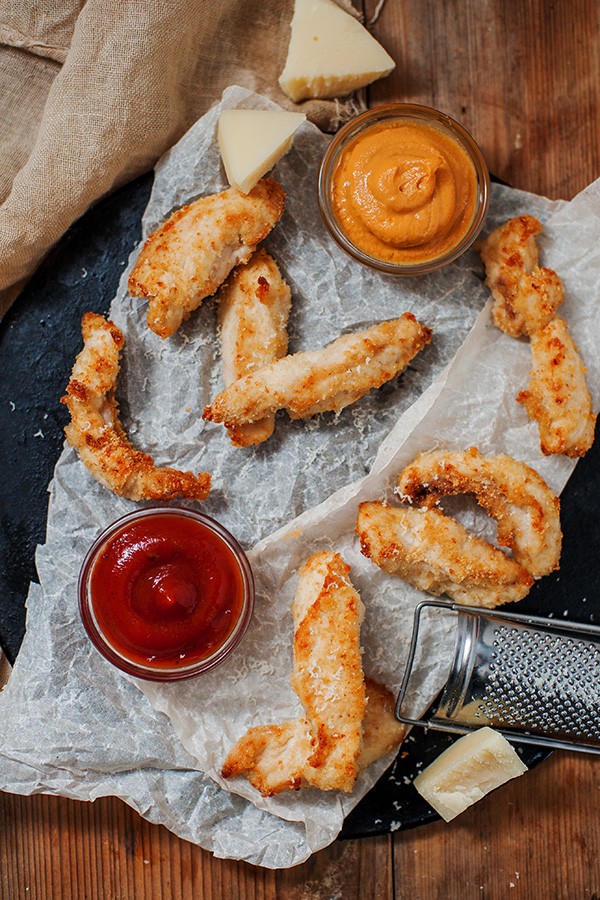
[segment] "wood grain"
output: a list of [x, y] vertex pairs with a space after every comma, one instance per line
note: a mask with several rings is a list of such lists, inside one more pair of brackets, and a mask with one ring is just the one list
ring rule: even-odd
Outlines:
[[256, 868], [242, 862], [215, 859], [211, 854], [178, 838], [161, 826], [151, 825], [119, 800], [108, 797], [89, 804], [42, 795], [24, 797], [0, 792], [0, 899], [7, 900], [26, 897], [30, 900], [97, 898], [104, 900], [199, 900], [219, 899], [236, 900], [306, 900], [323, 897], [346, 897], [358, 900], [384, 900], [392, 896], [392, 867], [391, 836], [384, 836], [363, 841], [337, 842], [302, 865], [291, 870], [274, 871]]
[[[443, 823], [379, 838], [336, 843], [293, 870], [273, 872], [219, 859], [151, 824], [113, 797], [88, 804], [53, 797], [0, 795], [0, 900], [214, 900], [379, 900], [405, 898], [412, 900], [513, 900], [600, 900], [600, 759], [559, 752], [540, 767], [502, 788], [448, 825]], [[398, 61], [397, 72], [369, 89], [370, 104], [402, 99], [439, 107], [463, 123], [481, 145], [491, 171], [514, 186], [555, 197], [570, 198], [600, 174], [600, 119], [599, 98], [600, 46], [600, 3], [590, 0], [444, 0], [387, 0], [373, 31]], [[366, 0], [367, 21], [374, 15], [378, 1]]]
[[580, 754], [556, 754], [547, 762], [484, 799], [451, 824], [440, 823], [390, 836], [354, 841], [337, 842], [295, 869], [273, 872], [235, 861], [214, 859], [210, 854], [176, 837], [161, 826], [151, 825], [114, 797], [87, 804], [49, 796], [23, 797], [0, 793], [0, 897], [4, 900], [26, 897], [35, 900], [80, 898], [110, 900], [204, 900], [322, 900], [344, 898], [351, 900], [386, 900], [392, 898], [463, 900], [519, 900], [575, 900], [600, 898], [600, 765], [598, 760]]
[[[397, 62], [395, 73], [370, 87], [370, 105], [397, 100], [434, 106], [461, 122], [480, 144], [490, 171], [513, 186], [556, 198], [569, 199], [600, 174], [600, 105], [598, 85], [600, 70], [600, 4], [592, 0], [585, 2], [526, 0], [446, 0], [440, 3], [421, 0], [387, 1], [372, 30]], [[373, 18], [377, 5], [376, 0], [367, 0], [366, 20]]]
[[581, 755], [556, 753], [550, 760], [489, 796], [451, 823], [437, 823], [394, 838], [395, 883], [403, 885], [399, 896], [422, 900], [437, 897], [453, 900], [498, 900], [523, 898], [561, 900], [600, 897], [600, 829], [596, 810], [600, 801], [600, 760]]

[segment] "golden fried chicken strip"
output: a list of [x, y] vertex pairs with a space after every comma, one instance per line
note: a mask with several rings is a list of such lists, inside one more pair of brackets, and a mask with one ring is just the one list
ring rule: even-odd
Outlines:
[[349, 568], [340, 555], [332, 552], [322, 552], [313, 555], [302, 567], [292, 608], [295, 631], [293, 685], [307, 715], [280, 724], [254, 727], [235, 744], [226, 759], [221, 773], [226, 778], [243, 774], [265, 797], [287, 790], [310, 786], [325, 790], [351, 791], [359, 771], [390, 751], [403, 739], [406, 730], [394, 717], [394, 698], [383, 686], [364, 678], [360, 651], [360, 625], [364, 612], [361, 600], [348, 579]]
[[358, 759], [358, 768], [360, 773], [374, 762], [389, 753], [403, 741], [407, 731], [406, 726], [398, 721], [395, 716], [395, 697], [385, 686], [370, 678], [366, 678], [365, 682], [367, 705], [363, 725], [361, 752]]
[[72, 419], [65, 429], [66, 437], [94, 477], [102, 484], [121, 496], [134, 500], [151, 499], [167, 500], [179, 496], [200, 500], [208, 495], [210, 488], [210, 476], [202, 472], [199, 476], [169, 468], [156, 467], [151, 456], [133, 447], [128, 440], [118, 419], [118, 407], [114, 394], [119, 368], [119, 356], [124, 344], [123, 334], [113, 323], [94, 313], [85, 313], [82, 320], [83, 349], [77, 357], [65, 395], [61, 400], [69, 410]]
[[253, 727], [237, 741], [227, 756], [222, 768], [221, 775], [225, 779], [244, 774], [248, 781], [264, 796], [272, 796], [287, 790], [295, 790], [308, 785], [304, 774], [314, 743], [306, 717], [301, 717], [279, 724]]
[[[302, 717], [276, 725], [259, 726], [251, 729], [237, 742], [228, 755], [223, 766], [222, 775], [225, 779], [244, 774], [250, 783], [264, 796], [272, 796], [286, 790], [294, 790], [312, 785], [313, 767], [307, 761], [313, 749], [314, 742], [307, 719]], [[406, 727], [397, 721], [394, 714], [394, 696], [382, 685], [368, 678], [365, 682], [367, 702], [363, 725], [361, 750], [357, 762], [358, 771], [362, 771], [374, 762], [387, 754], [400, 744], [406, 733]]]
[[433, 507], [443, 496], [467, 493], [473, 493], [479, 503], [498, 523], [497, 538], [500, 544], [511, 549], [516, 560], [535, 578], [548, 574], [559, 567], [562, 538], [560, 519], [560, 501], [539, 474], [529, 466], [506, 455], [485, 457], [474, 446], [465, 451], [436, 450], [421, 454], [402, 471], [398, 479], [398, 492], [401, 498], [419, 506]]
[[531, 273], [524, 272], [519, 280], [517, 293], [513, 299], [513, 306], [515, 313], [515, 322], [520, 321], [522, 324], [520, 333], [526, 334], [530, 337], [549, 322], [564, 299], [564, 289], [562, 281], [553, 269], [536, 267]]
[[[288, 346], [287, 325], [291, 304], [291, 291], [281, 275], [276, 263], [267, 252], [259, 248], [245, 266], [237, 268], [218, 294], [218, 321], [220, 329], [221, 349], [224, 383], [228, 386], [239, 379], [286, 355]], [[271, 415], [244, 426], [234, 426], [229, 429], [229, 435], [234, 446], [245, 447], [262, 442], [270, 437], [274, 429], [275, 416]]]
[[229, 428], [260, 420], [282, 408], [287, 410], [291, 418], [306, 418], [323, 411], [340, 410], [359, 399], [371, 390], [396, 377], [410, 361], [431, 340], [431, 329], [419, 323], [411, 313], [406, 313], [398, 319], [384, 322], [359, 333], [342, 336], [321, 350], [301, 352], [281, 359], [235, 382], [218, 395], [210, 406], [205, 407], [203, 418], [216, 422], [222, 422]]
[[525, 405], [528, 415], [539, 424], [541, 449], [544, 454], [562, 454], [572, 457], [583, 456], [594, 442], [595, 418], [592, 412], [592, 401], [585, 377], [586, 370], [564, 321], [555, 314], [564, 297], [562, 282], [554, 271], [537, 267], [537, 248], [534, 237], [542, 231], [539, 221], [532, 216], [521, 216], [509, 221], [492, 233], [479, 247], [486, 267], [487, 281], [495, 300], [493, 315], [495, 324], [511, 336], [526, 334], [530, 336], [533, 360], [529, 389], [518, 393], [517, 400]]
[[492, 314], [495, 325], [509, 335], [516, 337], [523, 334], [531, 335], [548, 323], [564, 299], [564, 290], [561, 279], [552, 269], [538, 267], [538, 250], [535, 237], [543, 230], [538, 218], [525, 215], [508, 220], [478, 245], [486, 270], [486, 282], [492, 292], [494, 303]]
[[387, 573], [398, 576], [421, 590], [437, 595], [446, 594], [459, 603], [489, 608], [505, 603], [518, 601], [527, 595], [534, 580], [522, 566], [486, 541], [469, 533], [461, 524], [436, 509], [416, 509], [408, 507], [392, 507], [378, 501], [360, 503], [355, 531], [360, 538], [361, 552]]
[[294, 666], [291, 683], [304, 708], [315, 743], [309, 759], [308, 781], [323, 790], [337, 789], [347, 791], [352, 789], [358, 772], [357, 761], [361, 746], [362, 724], [366, 702], [360, 647], [360, 627], [364, 614], [363, 603], [348, 579], [349, 567], [338, 553], [322, 552], [312, 556], [302, 567], [292, 609], [295, 630], [294, 641]]
[[550, 323], [531, 337], [533, 365], [528, 389], [520, 392], [516, 399], [524, 405], [530, 418], [538, 422], [542, 452], [547, 455], [562, 454], [572, 457], [582, 457], [593, 444], [596, 418], [592, 411], [592, 399], [585, 377], [586, 369], [564, 320], [556, 316]]
[[150, 302], [147, 319], [149, 327], [162, 338], [172, 335], [193, 310], [199, 307], [203, 299], [215, 292], [236, 265], [247, 262], [259, 242], [265, 238], [283, 214], [285, 197], [282, 187], [272, 179], [263, 179], [246, 195], [232, 188], [217, 194], [201, 198], [175, 212], [147, 238], [129, 278], [130, 295], [148, 298]]

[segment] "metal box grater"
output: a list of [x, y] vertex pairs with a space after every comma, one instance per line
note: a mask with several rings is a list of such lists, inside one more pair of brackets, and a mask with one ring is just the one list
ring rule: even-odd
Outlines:
[[[396, 703], [396, 717], [404, 723], [460, 733], [465, 733], [487, 725], [499, 731], [507, 738], [552, 747], [600, 753], [600, 627], [471, 607], [443, 601], [424, 601], [416, 607], [411, 647], [403, 681]], [[414, 673], [413, 666], [423, 631], [423, 613], [429, 608], [441, 611], [437, 615], [450, 616], [455, 626], [455, 644], [446, 683], [428, 718], [410, 717], [407, 707]]]

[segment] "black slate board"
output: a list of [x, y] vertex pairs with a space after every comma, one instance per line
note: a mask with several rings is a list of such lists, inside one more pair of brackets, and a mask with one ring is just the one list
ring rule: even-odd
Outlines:
[[[75, 352], [81, 346], [80, 322], [83, 311], [107, 312], [129, 255], [141, 236], [141, 218], [151, 190], [152, 175], [143, 176], [102, 202], [76, 223], [41, 267], [0, 326], [0, 370], [3, 383], [0, 402], [0, 470], [5, 474], [0, 499], [0, 644], [11, 663], [16, 657], [25, 629], [25, 601], [30, 580], [37, 580], [34, 562], [35, 546], [44, 541], [48, 500], [47, 487], [62, 446], [67, 413], [59, 402], [69, 377]], [[594, 592], [600, 572], [600, 448], [597, 444], [578, 466], [562, 497], [562, 519], [565, 536], [561, 572], [540, 581], [519, 607], [520, 612], [563, 618], [566, 610], [570, 619], [585, 622], [600, 621], [600, 604]], [[413, 776], [452, 742], [449, 735], [415, 728], [391, 768], [346, 819], [341, 837], [357, 837], [384, 833], [421, 824], [438, 818], [410, 785]], [[547, 756], [548, 752], [525, 744], [521, 749], [524, 761], [531, 767]]]
[[0, 406], [0, 471], [5, 473], [3, 489], [0, 493], [0, 643], [10, 662], [14, 661], [25, 630], [25, 600], [30, 580], [37, 580], [34, 563], [35, 545], [44, 542], [48, 499], [47, 488], [63, 444], [63, 429], [68, 420], [66, 408], [59, 402], [68, 381], [75, 354], [81, 346], [81, 316], [87, 310], [106, 314], [129, 256], [141, 236], [141, 219], [152, 187], [152, 175], [147, 175], [130, 184], [96, 206], [73, 227], [43, 264], [0, 325], [0, 368], [2, 383]]

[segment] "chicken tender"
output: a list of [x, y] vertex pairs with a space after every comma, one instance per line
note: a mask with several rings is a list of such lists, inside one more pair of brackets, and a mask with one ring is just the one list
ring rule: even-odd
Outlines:
[[486, 270], [486, 282], [490, 289], [495, 302], [492, 313], [495, 325], [510, 336], [531, 335], [549, 322], [564, 299], [564, 290], [561, 279], [552, 269], [538, 267], [538, 250], [535, 238], [543, 230], [538, 218], [524, 215], [510, 220], [498, 228], [479, 244], [479, 248]]
[[389, 753], [400, 744], [406, 735], [407, 727], [395, 718], [395, 697], [385, 686], [370, 678], [366, 678], [365, 682], [367, 705], [363, 725], [361, 750], [358, 760], [358, 768], [360, 772], [382, 757]]
[[119, 368], [119, 356], [124, 344], [123, 334], [113, 323], [94, 313], [86, 313], [82, 320], [83, 349], [76, 359], [66, 393], [61, 402], [65, 403], [71, 415], [71, 422], [64, 428], [69, 445], [74, 447], [91, 473], [99, 482], [119, 495], [134, 500], [167, 500], [180, 496], [196, 500], [205, 499], [210, 489], [210, 476], [204, 472], [198, 475], [169, 468], [156, 467], [151, 456], [133, 447], [127, 439], [118, 417], [118, 407], [114, 394]]
[[314, 741], [306, 718], [301, 717], [279, 724], [253, 727], [239, 739], [227, 756], [222, 768], [221, 775], [225, 779], [244, 774], [248, 781], [264, 796], [272, 796], [287, 790], [295, 790], [308, 785], [304, 772], [308, 765], [308, 760], [313, 751]]
[[385, 322], [359, 333], [342, 336], [321, 350], [301, 352], [278, 360], [263, 368], [236, 381], [217, 396], [211, 405], [205, 408], [203, 418], [216, 422], [223, 422], [229, 429], [261, 420], [281, 409], [286, 409], [291, 418], [305, 418], [324, 411], [340, 410], [399, 374], [411, 360], [431, 340], [431, 329], [419, 323], [411, 313], [405, 313], [401, 318]]
[[562, 538], [560, 522], [560, 501], [538, 473], [529, 466], [506, 455], [486, 457], [473, 447], [465, 451], [436, 450], [421, 454], [403, 470], [398, 479], [398, 492], [402, 499], [420, 506], [433, 507], [443, 496], [467, 493], [474, 494], [478, 502], [498, 523], [497, 539], [500, 544], [511, 549], [516, 560], [535, 578], [548, 574], [559, 567]]
[[531, 337], [533, 365], [528, 389], [520, 392], [516, 399], [524, 405], [530, 418], [538, 422], [542, 452], [547, 455], [562, 454], [572, 457], [582, 457], [593, 444], [596, 418], [592, 411], [592, 399], [586, 380], [586, 370], [577, 348], [569, 333], [567, 324], [559, 317], [555, 317], [548, 325]]
[[493, 315], [495, 324], [511, 336], [526, 334], [530, 337], [533, 359], [529, 389], [520, 392], [516, 399], [524, 404], [529, 416], [539, 423], [541, 450], [545, 455], [562, 454], [572, 457], [582, 457], [593, 444], [596, 418], [592, 412], [592, 401], [585, 377], [586, 370], [564, 321], [555, 314], [564, 297], [562, 282], [554, 271], [537, 267], [537, 248], [534, 237], [542, 231], [539, 221], [532, 216], [521, 216], [509, 221], [492, 233], [479, 247], [486, 267], [487, 281], [495, 300]]
[[[286, 355], [288, 346], [287, 325], [291, 303], [291, 291], [280, 274], [277, 264], [266, 251], [259, 249], [245, 266], [237, 268], [218, 294], [218, 309], [224, 382], [227, 387], [237, 380]], [[263, 419], [243, 426], [229, 428], [229, 435], [234, 445], [240, 447], [250, 446], [264, 441], [273, 434], [275, 418], [273, 414]]]
[[469, 533], [461, 524], [436, 509], [416, 509], [408, 507], [392, 507], [378, 501], [360, 503], [356, 527], [363, 554], [386, 572], [400, 577], [419, 589], [435, 595], [446, 594], [458, 603], [488, 608], [520, 600], [528, 594], [534, 580], [522, 566], [486, 541]]
[[349, 567], [337, 553], [323, 552], [313, 555], [302, 567], [292, 609], [295, 630], [294, 643], [294, 668], [291, 681], [307, 715], [280, 724], [255, 727], [239, 740], [227, 756], [221, 773], [226, 778], [242, 774], [264, 795], [268, 796], [287, 790], [310, 786], [325, 790], [351, 791], [359, 771], [393, 749], [403, 738], [406, 729], [394, 717], [394, 698], [384, 687], [364, 678], [360, 651], [360, 625], [364, 612], [361, 600], [348, 579]]
[[304, 708], [315, 743], [308, 760], [310, 783], [322, 789], [352, 790], [358, 772], [357, 761], [361, 746], [362, 724], [366, 702], [360, 647], [360, 627], [364, 614], [363, 603], [348, 579], [349, 567], [338, 554], [324, 551], [311, 557], [300, 570], [298, 588], [291, 608], [295, 628], [294, 643], [294, 666], [291, 683]]
[[[272, 796], [286, 790], [292, 790], [312, 786], [313, 768], [307, 761], [314, 748], [314, 741], [306, 718], [302, 717], [276, 725], [259, 726], [251, 729], [237, 742], [228, 755], [222, 769], [222, 777], [227, 778], [242, 775], [264, 796]], [[387, 754], [400, 744], [406, 733], [406, 728], [394, 716], [394, 695], [380, 684], [368, 678], [365, 682], [367, 702], [363, 725], [361, 750], [357, 760], [357, 768], [359, 772]]]
[[130, 295], [149, 299], [148, 325], [159, 337], [166, 338], [175, 332], [184, 319], [221, 285], [234, 267], [248, 261], [259, 242], [265, 238], [283, 214], [285, 197], [282, 187], [272, 179], [261, 179], [248, 195], [231, 188], [215, 195], [203, 197], [173, 213], [163, 224], [147, 238], [129, 278]]

